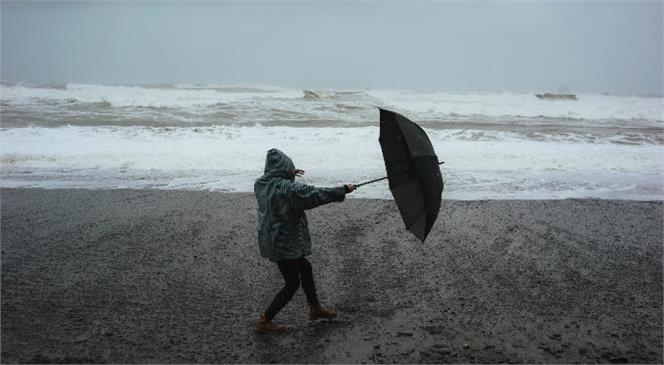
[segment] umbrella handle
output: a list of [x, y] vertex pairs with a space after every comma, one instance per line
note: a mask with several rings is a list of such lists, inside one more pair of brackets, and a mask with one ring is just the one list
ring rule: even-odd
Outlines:
[[[364, 182], [357, 184], [355, 184], [355, 187], [358, 188], [362, 186], [380, 181], [393, 177], [394, 177], [409, 173], [408, 172], [408, 171], [400, 173], [392, 175], [391, 175], [376, 179]], [[437, 164], [440, 165], [444, 164], [444, 161], [440, 162]]]

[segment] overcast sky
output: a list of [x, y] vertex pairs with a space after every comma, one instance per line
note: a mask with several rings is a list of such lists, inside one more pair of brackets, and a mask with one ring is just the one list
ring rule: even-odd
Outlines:
[[3, 81], [40, 81], [117, 84], [168, 83], [257, 84], [320, 88], [440, 90], [463, 91], [556, 91], [564, 87], [573, 92], [608, 92], [618, 94], [662, 94], [663, 66], [663, 6], [661, 1], [639, 2], [499, 2], [234, 2], [1, 2], [1, 77]]

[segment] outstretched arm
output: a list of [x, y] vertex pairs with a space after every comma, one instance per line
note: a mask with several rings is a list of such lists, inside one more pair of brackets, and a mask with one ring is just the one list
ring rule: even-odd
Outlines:
[[355, 184], [347, 184], [341, 187], [329, 188], [318, 188], [313, 186], [296, 183], [292, 183], [289, 188], [289, 198], [300, 208], [304, 210], [311, 209], [326, 204], [334, 202], [339, 202], [344, 200], [346, 194], [355, 190]]

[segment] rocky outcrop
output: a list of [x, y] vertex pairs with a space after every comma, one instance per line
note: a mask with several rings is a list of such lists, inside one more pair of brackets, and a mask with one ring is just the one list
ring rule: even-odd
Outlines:
[[543, 94], [536, 94], [536, 95], [539, 99], [556, 100], [578, 100], [577, 96], [574, 94], [561, 94], [545, 93]]

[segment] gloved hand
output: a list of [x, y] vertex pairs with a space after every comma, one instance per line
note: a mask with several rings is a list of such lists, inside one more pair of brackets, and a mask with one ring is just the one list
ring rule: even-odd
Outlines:
[[351, 183], [348, 183], [344, 185], [344, 186], [346, 193], [349, 193], [354, 191], [355, 189], [356, 191], [356, 185]]

